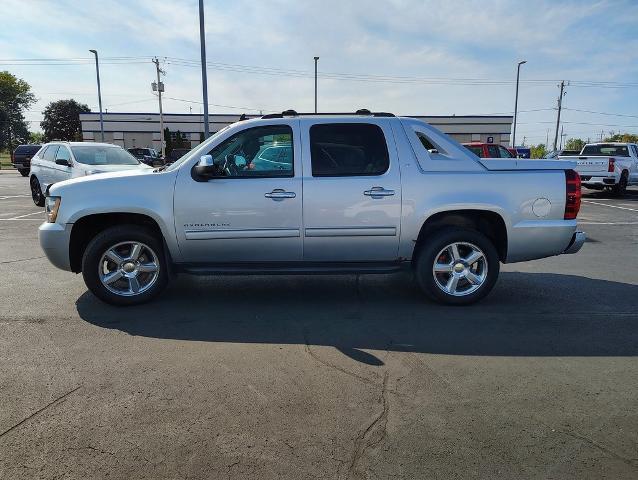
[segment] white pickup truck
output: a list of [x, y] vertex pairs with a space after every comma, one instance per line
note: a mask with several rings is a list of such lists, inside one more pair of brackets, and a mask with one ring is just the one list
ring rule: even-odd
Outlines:
[[410, 268], [424, 292], [433, 299], [448, 304], [468, 304], [483, 298], [495, 285], [501, 262], [518, 262], [579, 251], [586, 236], [577, 230], [576, 218], [580, 205], [580, 182], [573, 162], [480, 158], [449, 137], [420, 120], [362, 110], [354, 114], [297, 114], [294, 110], [236, 123], [218, 132], [172, 165], [156, 169], [97, 174], [56, 183], [46, 191], [47, 220], [39, 229], [40, 243], [50, 262], [62, 269], [83, 274], [86, 285], [97, 297], [112, 304], [129, 305], [147, 301], [163, 290], [173, 273], [212, 274], [384, 273]]
[[615, 195], [623, 195], [626, 191], [627, 185], [638, 185], [638, 145], [630, 143], [593, 143], [585, 145], [579, 156], [559, 156], [558, 158], [564, 160], [577, 161], [576, 170], [581, 178], [582, 185], [591, 189], [601, 190], [605, 189], [610, 191]]

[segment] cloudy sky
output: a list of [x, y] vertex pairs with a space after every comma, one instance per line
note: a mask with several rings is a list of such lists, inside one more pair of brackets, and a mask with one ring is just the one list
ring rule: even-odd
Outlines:
[[[638, 132], [638, 1], [628, 1], [382, 0], [205, 0], [210, 112], [247, 112], [313, 109], [313, 56], [319, 56], [319, 111], [352, 111], [361, 107], [409, 115], [510, 114], [513, 110], [517, 61], [528, 60], [521, 69], [518, 139], [544, 144], [548, 128], [552, 137], [559, 80], [570, 80], [564, 102], [565, 134], [584, 138], [600, 136], [601, 130]], [[158, 103], [149, 88], [156, 72], [150, 58], [158, 56], [165, 71], [165, 113], [201, 112], [201, 75], [199, 67], [199, 34], [197, 0], [1, 0], [3, 22], [0, 31], [0, 70], [8, 70], [30, 83], [39, 101], [26, 116], [36, 130], [46, 103], [63, 98], [74, 98], [97, 110], [94, 64], [88, 49], [95, 48], [100, 53], [103, 105], [110, 112], [156, 112]]]

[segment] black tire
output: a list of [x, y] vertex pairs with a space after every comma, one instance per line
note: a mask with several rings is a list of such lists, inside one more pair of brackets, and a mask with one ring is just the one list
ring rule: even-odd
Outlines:
[[29, 169], [18, 169], [18, 170], [21, 175], [21, 176], [26, 177], [29, 175]]
[[[490, 292], [495, 284], [499, 274], [500, 264], [498, 252], [492, 242], [483, 234], [474, 230], [457, 227], [449, 227], [437, 231], [424, 241], [418, 252], [414, 266], [416, 279], [423, 292], [431, 299], [439, 303], [450, 305], [469, 305], [482, 299]], [[472, 274], [474, 279], [483, 277], [481, 283], [472, 284], [468, 279], [460, 276], [455, 287], [460, 284], [459, 291], [456, 295], [450, 294], [436, 283], [453, 276], [456, 265], [465, 262], [463, 257], [457, 263], [451, 258], [442, 260], [447, 264], [454, 265], [450, 272], [433, 274], [435, 262], [440, 263], [442, 257], [452, 251], [443, 249], [453, 244], [462, 244], [458, 249], [461, 258], [465, 252], [470, 252], [472, 247], [476, 247], [476, 252], [482, 253], [483, 257], [470, 265], [466, 265], [459, 275], [465, 272]], [[466, 294], [461, 288], [466, 287]], [[476, 285], [480, 285], [476, 289], [472, 290]]]
[[618, 184], [614, 185], [611, 189], [611, 193], [615, 196], [624, 196], [626, 193], [628, 182], [628, 177], [627, 172], [623, 172], [620, 179], [619, 180]]
[[30, 180], [30, 184], [32, 199], [35, 205], [41, 207], [45, 206], [45, 199], [44, 195], [41, 190], [40, 183], [36, 176], [32, 176]]
[[[163, 240], [146, 228], [134, 225], [122, 225], [109, 228], [96, 235], [89, 243], [84, 253], [82, 261], [82, 273], [86, 285], [93, 294], [101, 300], [111, 305], [122, 306], [135, 305], [147, 302], [156, 296], [167, 286], [169, 274], [163, 247]], [[151, 253], [155, 255], [158, 267], [157, 276], [147, 289], [139, 293], [117, 294], [107, 288], [100, 278], [100, 270], [105, 266], [101, 263], [106, 252], [119, 244], [125, 244], [129, 242], [143, 244], [144, 249], [142, 254], [152, 259]], [[129, 281], [123, 277], [112, 285]], [[141, 273], [142, 276], [151, 274]]]

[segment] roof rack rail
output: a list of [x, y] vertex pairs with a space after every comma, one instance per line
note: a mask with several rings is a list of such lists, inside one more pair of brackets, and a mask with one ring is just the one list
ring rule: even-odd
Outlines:
[[386, 112], [372, 112], [367, 109], [359, 109], [355, 112], [320, 112], [316, 113], [312, 112], [306, 113], [297, 113], [295, 110], [289, 109], [279, 113], [275, 113], [263, 115], [261, 118], [266, 119], [280, 118], [292, 116], [341, 116], [364, 115], [376, 117], [395, 117], [394, 114]]

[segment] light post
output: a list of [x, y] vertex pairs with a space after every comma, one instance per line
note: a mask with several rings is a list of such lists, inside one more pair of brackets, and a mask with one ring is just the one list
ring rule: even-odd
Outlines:
[[209, 127], [208, 106], [207, 74], [206, 67], [205, 35], [204, 20], [204, 9], [203, 0], [199, 0], [199, 16], [200, 38], [201, 73], [202, 79], [202, 83], [204, 118], [204, 138], [207, 139], [210, 135]]
[[516, 137], [517, 113], [518, 94], [519, 88], [520, 66], [528, 62], [525, 60], [518, 62], [517, 69], [516, 89], [515, 100], [514, 120], [513, 124], [512, 147], [516, 150], [516, 145], [515, 141]]
[[93, 53], [95, 56], [96, 71], [97, 79], [98, 101], [99, 105], [100, 131], [101, 129], [101, 142], [104, 142], [104, 129], [103, 122], [102, 105], [101, 94], [100, 77], [99, 73], [98, 52], [94, 49], [88, 50]]
[[315, 65], [314, 78], [314, 110], [316, 114], [317, 112], [317, 63], [320, 57], [316, 56], [314, 58]]

